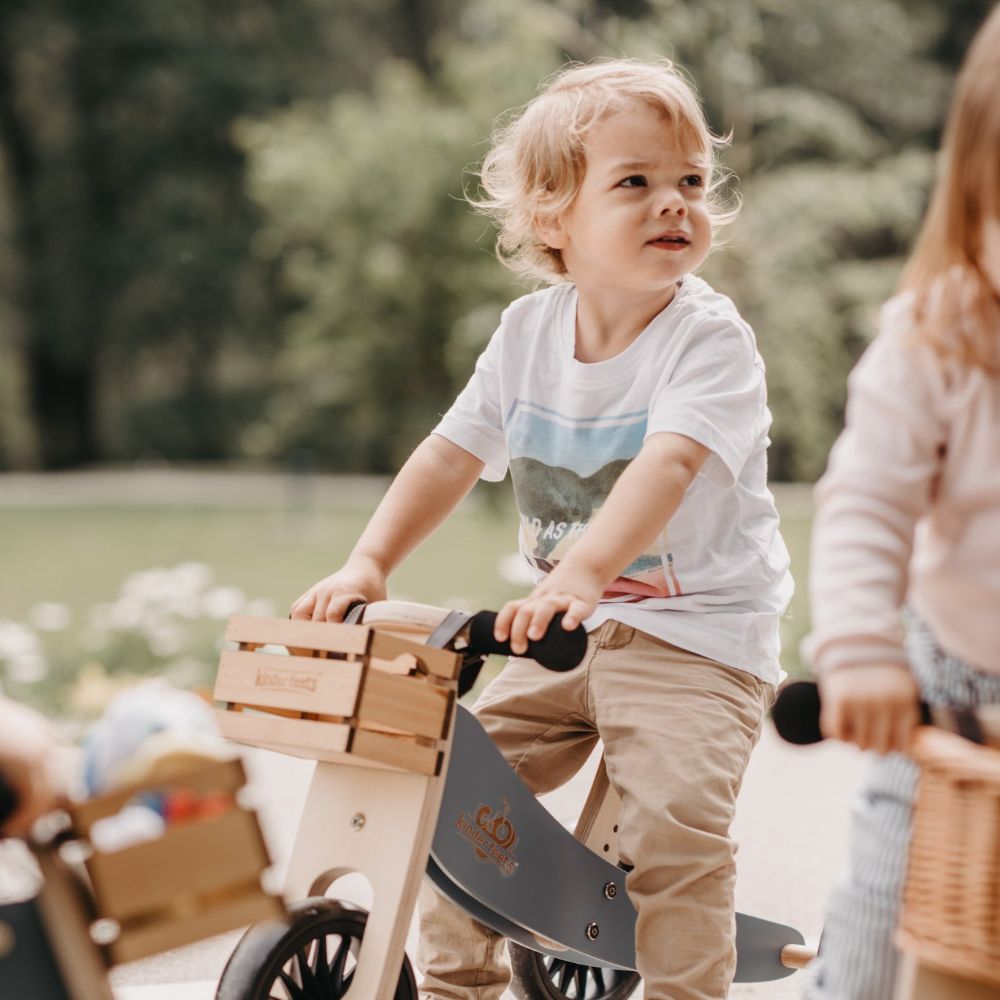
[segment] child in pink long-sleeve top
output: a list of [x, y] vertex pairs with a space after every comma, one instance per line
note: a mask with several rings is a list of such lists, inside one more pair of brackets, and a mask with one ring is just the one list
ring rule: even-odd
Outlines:
[[901, 898], [917, 768], [901, 754], [917, 721], [917, 701], [956, 706], [1000, 701], [1000, 118], [1000, 6], [977, 35], [960, 75], [945, 138], [941, 172], [924, 226], [898, 295], [883, 309], [880, 334], [851, 376], [846, 429], [834, 448], [828, 472], [819, 485], [811, 584], [814, 629], [805, 646], [821, 685], [823, 732], [878, 752], [855, 810], [850, 872], [833, 898], [808, 996], [841, 1000], [889, 1000], [897, 963], [891, 940]]

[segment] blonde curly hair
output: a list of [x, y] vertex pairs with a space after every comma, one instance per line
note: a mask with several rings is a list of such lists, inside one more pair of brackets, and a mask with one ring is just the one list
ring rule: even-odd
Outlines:
[[580, 189], [586, 169], [585, 142], [589, 130], [605, 118], [639, 100], [659, 111], [682, 144], [705, 163], [707, 197], [713, 230], [734, 218], [738, 207], [727, 209], [721, 204], [716, 152], [727, 145], [730, 138], [714, 135], [708, 126], [696, 90], [669, 59], [647, 62], [628, 58], [569, 64], [543, 84], [540, 94], [493, 132], [492, 146], [479, 171], [482, 196], [468, 198], [473, 207], [492, 218], [498, 229], [496, 256], [509, 268], [530, 280], [556, 283], [568, 279], [560, 251], [546, 245], [537, 232], [538, 221], [557, 218], [570, 209]]

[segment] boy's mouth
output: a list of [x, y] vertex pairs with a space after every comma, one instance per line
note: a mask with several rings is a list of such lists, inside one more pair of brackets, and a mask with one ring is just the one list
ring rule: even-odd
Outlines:
[[677, 231], [673, 231], [662, 234], [654, 239], [649, 241], [650, 245], [667, 249], [677, 249], [685, 247], [689, 245], [690, 241], [684, 233]]

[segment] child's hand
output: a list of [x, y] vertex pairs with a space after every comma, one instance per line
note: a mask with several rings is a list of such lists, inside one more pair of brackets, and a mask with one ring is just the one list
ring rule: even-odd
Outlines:
[[497, 615], [494, 631], [497, 640], [506, 641], [509, 637], [513, 652], [519, 656], [527, 650], [528, 640], [537, 640], [543, 637], [554, 615], [563, 611], [562, 627], [568, 631], [573, 630], [593, 612], [603, 592], [602, 581], [580, 572], [570, 573], [558, 565], [532, 592], [527, 598], [507, 602]]
[[18, 804], [16, 810], [0, 831], [1, 836], [18, 836], [26, 834], [37, 818], [61, 804], [64, 797], [59, 790], [53, 759], [58, 741], [49, 723], [34, 711], [0, 697], [0, 774], [16, 795]]
[[338, 571], [313, 585], [292, 604], [291, 613], [292, 619], [308, 619], [341, 622], [351, 605], [358, 602], [368, 603], [385, 599], [387, 594], [386, 576], [378, 567], [366, 560], [351, 559]]
[[884, 754], [892, 751], [905, 752], [912, 732], [919, 722], [919, 690], [910, 672], [903, 666], [891, 664], [861, 667], [843, 667], [824, 676], [820, 683], [821, 705], [820, 728], [824, 735], [854, 743], [862, 749]]

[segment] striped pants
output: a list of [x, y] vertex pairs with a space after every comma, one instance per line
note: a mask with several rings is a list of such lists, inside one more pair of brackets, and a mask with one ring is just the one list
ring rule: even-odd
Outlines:
[[[848, 870], [830, 900], [818, 958], [810, 965], [805, 1000], [891, 1000], [899, 957], [893, 942], [902, 897], [918, 769], [910, 759], [899, 754], [872, 757], [862, 789], [853, 806]], [[982, 673], [940, 649], [926, 624], [911, 613], [907, 617], [907, 646], [911, 669], [921, 689], [925, 703], [961, 707], [1000, 702], [1000, 673]]]

